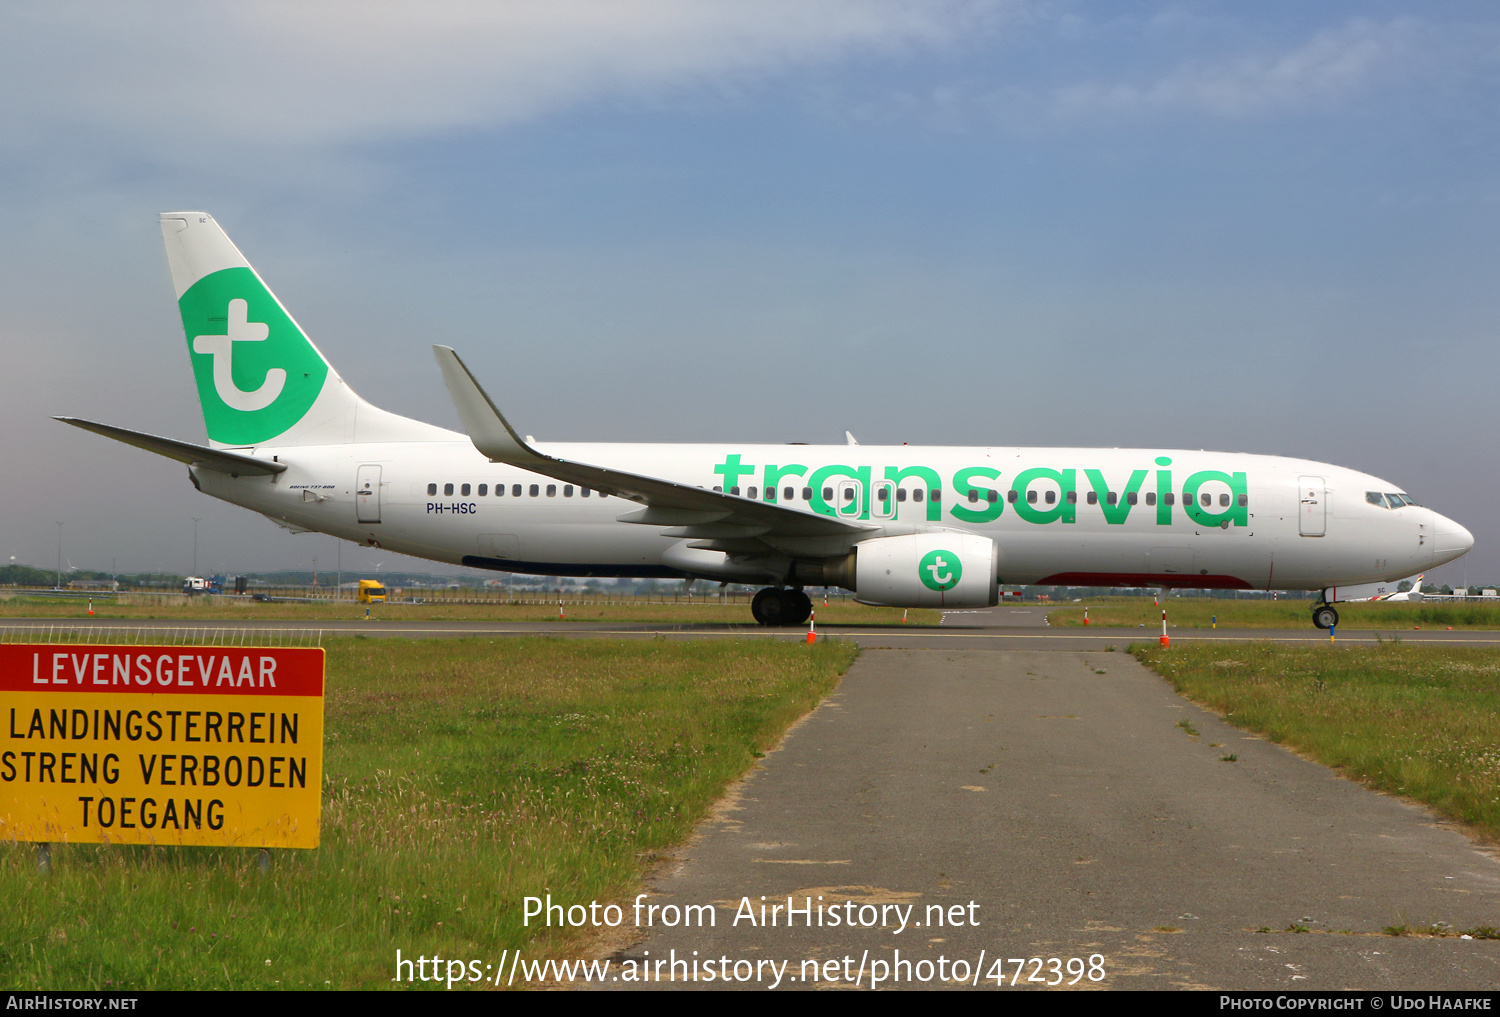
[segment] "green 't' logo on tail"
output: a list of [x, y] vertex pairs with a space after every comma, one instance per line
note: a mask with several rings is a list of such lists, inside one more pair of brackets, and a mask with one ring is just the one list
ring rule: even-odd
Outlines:
[[935, 592], [944, 592], [951, 589], [957, 585], [962, 575], [962, 566], [958, 556], [949, 551], [939, 549], [930, 552], [923, 557], [919, 565], [919, 577], [923, 584]]
[[217, 271], [199, 280], [181, 296], [179, 304], [209, 439], [232, 445], [257, 445], [287, 431], [303, 417], [322, 389], [329, 367], [251, 269], [240, 267]]

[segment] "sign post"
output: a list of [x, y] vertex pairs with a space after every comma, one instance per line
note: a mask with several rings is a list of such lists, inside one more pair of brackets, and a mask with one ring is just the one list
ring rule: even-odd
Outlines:
[[0, 839], [12, 841], [299, 848], [317, 847], [320, 827], [324, 653], [322, 648], [16, 644], [0, 644], [0, 796]]

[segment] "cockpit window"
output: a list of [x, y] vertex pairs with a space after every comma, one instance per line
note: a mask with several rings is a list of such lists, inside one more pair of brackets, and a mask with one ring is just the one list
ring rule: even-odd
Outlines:
[[1403, 493], [1381, 492], [1366, 492], [1366, 501], [1373, 505], [1394, 509], [1398, 509], [1409, 505], [1414, 507], [1418, 504], [1412, 497]]

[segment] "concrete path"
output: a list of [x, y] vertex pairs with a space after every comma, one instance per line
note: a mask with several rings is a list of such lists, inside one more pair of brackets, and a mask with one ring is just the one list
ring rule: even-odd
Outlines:
[[[839, 688], [769, 756], [657, 883], [646, 904], [715, 904], [715, 928], [656, 928], [617, 961], [744, 960], [742, 975], [761, 962], [753, 985], [769, 985], [782, 961], [782, 987], [848, 985], [862, 966], [861, 985], [899, 959], [933, 964], [902, 969], [900, 984], [939, 985], [937, 968], [992, 987], [998, 958], [1008, 986], [1024, 958], [1020, 978], [1056, 979], [1049, 958], [1084, 972], [1078, 987], [1283, 989], [1491, 989], [1500, 983], [1500, 941], [1385, 936], [1385, 926], [1500, 926], [1500, 863], [1422, 809], [1358, 787], [1274, 744], [1245, 735], [1190, 704], [1124, 653], [896, 650], [865, 652]], [[808, 897], [872, 927], [786, 924], [786, 897], [800, 909]], [[782, 907], [775, 929], [759, 926], [761, 896]], [[1090, 955], [1102, 955], [1103, 980], [1088, 980]], [[758, 923], [743, 918], [746, 899]]]

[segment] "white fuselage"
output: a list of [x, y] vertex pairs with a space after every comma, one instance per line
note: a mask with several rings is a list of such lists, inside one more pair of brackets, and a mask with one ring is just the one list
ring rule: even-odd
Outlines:
[[[1147, 585], [1241, 589], [1317, 589], [1397, 579], [1456, 558], [1473, 544], [1467, 529], [1424, 507], [1372, 505], [1366, 493], [1401, 490], [1368, 474], [1301, 459], [1201, 451], [1055, 448], [765, 445], [653, 445], [545, 443], [535, 447], [549, 456], [756, 498], [867, 525], [870, 537], [957, 529], [993, 538], [1000, 548], [998, 581], [1008, 584]], [[463, 434], [450, 440], [256, 448], [245, 453], [288, 464], [281, 475], [236, 478], [201, 468], [192, 471], [202, 492], [262, 513], [293, 528], [317, 531], [427, 559], [505, 571], [552, 575], [737, 577], [732, 564], [696, 570], [691, 543], [665, 527], [618, 521], [639, 505], [487, 460]], [[749, 568], [740, 581], [765, 578]]]

